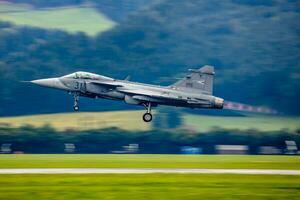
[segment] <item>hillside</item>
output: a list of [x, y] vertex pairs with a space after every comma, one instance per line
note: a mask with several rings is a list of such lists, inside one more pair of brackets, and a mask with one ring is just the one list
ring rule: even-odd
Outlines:
[[62, 0], [64, 1], [58, 0], [46, 0], [48, 1], [40, 0], [6, 0], [11, 2], [16, 3], [28, 4], [33, 6], [36, 8], [47, 8], [52, 7], [52, 8], [64, 6], [80, 6], [84, 4], [91, 6], [95, 8], [106, 15], [110, 18], [116, 21], [123, 21], [126, 17], [132, 13], [133, 13], [144, 7], [146, 7], [154, 1], [148, 0]]
[[[164, 113], [156, 113], [154, 117], [154, 122], [150, 124], [144, 123], [141, 119], [144, 110], [139, 111], [125, 111], [103, 112], [58, 113], [57, 114], [29, 115], [14, 117], [0, 117], [0, 127], [13, 127], [15, 128], [25, 126], [41, 127], [46, 126], [50, 126], [59, 131], [74, 130], [79, 131], [100, 129], [115, 128], [127, 131], [147, 131], [154, 128], [158, 128], [161, 129], [161, 126], [157, 126], [156, 120], [164, 121]], [[258, 115], [256, 116], [232, 117], [226, 116], [221, 117], [204, 115], [195, 115], [183, 113], [179, 116], [183, 118], [181, 126], [176, 128], [185, 128], [193, 131], [206, 132], [212, 131], [217, 129], [228, 130], [235, 130], [239, 131], [256, 130], [260, 132], [274, 131], [279, 131], [284, 130], [290, 132], [294, 132], [300, 129], [299, 121], [299, 117], [279, 117]], [[166, 121], [163, 128], [168, 128]], [[174, 116], [172, 116], [170, 120], [174, 120]]]
[[293, 132], [300, 129], [299, 123], [300, 119], [299, 117], [279, 117], [259, 115], [255, 116], [251, 116], [251, 115], [243, 117], [228, 117], [230, 116], [224, 117], [216, 116], [194, 115], [184, 115], [184, 123], [186, 126], [202, 132], [212, 130], [215, 128], [219, 128], [233, 130], [248, 130], [271, 131], [278, 131], [285, 130]]
[[0, 117], [0, 126], [8, 126], [13, 127], [30, 126], [37, 127], [50, 126], [54, 128], [59, 131], [72, 130], [77, 130], [77, 131], [98, 129], [113, 128], [113, 127], [128, 131], [142, 131], [149, 130], [150, 128], [149, 124], [143, 123], [141, 119], [143, 112], [141, 111], [116, 111], [114, 112], [92, 112], [70, 113], [51, 114], [39, 115], [35, 115], [12, 117]]
[[37, 27], [47, 29], [54, 29], [63, 30], [72, 33], [83, 32], [91, 36], [94, 36], [102, 32], [106, 31], [110, 29], [116, 25], [116, 23], [95, 9], [88, 7], [59, 7], [43, 9], [35, 9], [28, 5], [24, 4], [19, 4], [1, 3], [0, 1], [0, 20], [10, 22], [16, 25]]
[[[189, 68], [210, 64], [216, 66], [215, 94], [223, 97], [227, 100], [238, 101], [248, 104], [269, 106], [285, 113], [300, 114], [299, 100], [300, 74], [299, 2], [275, 0], [265, 1], [258, 0], [252, 1], [247, 0], [203, 1], [172, 1], [164, 0], [152, 5], [128, 16], [119, 25], [95, 38], [91, 38], [83, 34], [70, 34], [60, 31], [24, 27], [22, 28], [6, 23], [0, 23], [0, 84], [6, 86], [0, 88], [0, 115], [9, 115], [69, 111], [71, 107], [71, 97], [57, 91], [48, 90], [19, 83], [18, 80], [28, 80], [61, 75], [75, 71], [81, 70], [93, 72], [117, 78], [123, 78], [130, 74], [133, 80], [167, 85], [175, 81], [174, 77], [179, 77]], [[103, 101], [81, 100], [83, 110], [103, 110], [131, 108], [122, 103]], [[47, 101], [43, 100], [46, 95]]]

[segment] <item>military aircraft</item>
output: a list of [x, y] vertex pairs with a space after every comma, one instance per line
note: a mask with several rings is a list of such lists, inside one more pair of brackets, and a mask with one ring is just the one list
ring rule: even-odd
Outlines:
[[38, 85], [67, 91], [74, 96], [74, 104], [73, 108], [75, 111], [79, 111], [78, 101], [80, 96], [94, 98], [101, 98], [124, 101], [128, 104], [141, 105], [145, 107], [146, 111], [142, 118], [146, 122], [150, 122], [152, 119], [151, 108], [160, 105], [166, 105], [179, 107], [200, 108], [205, 108], [222, 109], [224, 104], [224, 99], [212, 95], [213, 87], [213, 83], [214, 67], [207, 65], [199, 69], [190, 69], [190, 74], [189, 74], [174, 84], [167, 86], [161, 86], [132, 82], [127, 79], [123, 80], [119, 80], [97, 74], [81, 71], [69, 74], [61, 77], [32, 80], [31, 82]]

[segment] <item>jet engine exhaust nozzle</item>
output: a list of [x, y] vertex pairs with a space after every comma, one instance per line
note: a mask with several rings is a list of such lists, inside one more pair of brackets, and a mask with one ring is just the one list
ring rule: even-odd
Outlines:
[[214, 107], [220, 109], [222, 109], [224, 104], [224, 99], [216, 97], [215, 96], [214, 103]]

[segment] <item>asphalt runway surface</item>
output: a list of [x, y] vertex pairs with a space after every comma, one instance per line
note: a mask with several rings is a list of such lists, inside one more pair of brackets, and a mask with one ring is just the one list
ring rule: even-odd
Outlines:
[[283, 175], [300, 175], [300, 170], [282, 170], [260, 169], [155, 169], [149, 168], [145, 169], [131, 168], [129, 169], [123, 168], [67, 168], [20, 168], [18, 169], [0, 169], [0, 174], [151, 174], [155, 173], [172, 174], [260, 174]]

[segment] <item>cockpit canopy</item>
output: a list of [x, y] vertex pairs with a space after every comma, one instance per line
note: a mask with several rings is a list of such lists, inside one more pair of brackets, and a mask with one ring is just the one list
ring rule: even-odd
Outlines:
[[88, 72], [77, 71], [79, 72], [75, 72], [64, 76], [63, 77], [67, 78], [82, 79], [90, 79], [95, 80], [108, 79], [112, 79], [108, 77], [107, 77], [92, 73]]

